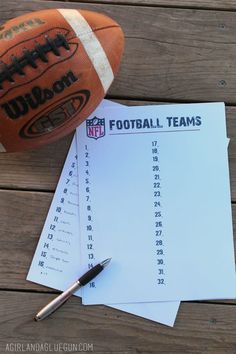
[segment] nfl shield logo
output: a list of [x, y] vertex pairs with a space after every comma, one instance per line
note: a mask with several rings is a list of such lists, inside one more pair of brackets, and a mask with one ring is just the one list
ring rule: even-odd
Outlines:
[[86, 120], [86, 124], [87, 136], [91, 138], [97, 139], [102, 137], [105, 136], [105, 118], [99, 118], [95, 116], [94, 118]]

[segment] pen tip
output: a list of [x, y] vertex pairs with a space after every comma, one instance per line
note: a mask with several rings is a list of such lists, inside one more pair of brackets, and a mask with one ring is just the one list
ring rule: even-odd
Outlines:
[[112, 258], [108, 258], [106, 259], [100, 263], [103, 268], [105, 267], [110, 263], [111, 259]]

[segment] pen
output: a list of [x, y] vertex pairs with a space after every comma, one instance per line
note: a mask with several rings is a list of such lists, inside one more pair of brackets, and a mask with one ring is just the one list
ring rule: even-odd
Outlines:
[[45, 318], [51, 314], [63, 304], [72, 296], [74, 292], [91, 281], [93, 279], [108, 265], [111, 260], [111, 258], [109, 258], [96, 265], [88, 271], [82, 276], [66, 290], [49, 303], [44, 307], [36, 314], [35, 319], [37, 321], [39, 321]]

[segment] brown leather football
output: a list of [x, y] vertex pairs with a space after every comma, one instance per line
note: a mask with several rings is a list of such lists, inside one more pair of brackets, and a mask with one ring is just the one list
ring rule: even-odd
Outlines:
[[117, 72], [123, 51], [124, 43], [123, 33], [119, 25], [107, 16], [93, 12], [73, 9], [51, 9], [29, 13], [6, 22], [1, 28], [0, 35], [0, 152], [7, 152], [19, 151], [34, 148], [41, 145], [52, 142], [69, 133], [87, 118], [103, 99]]

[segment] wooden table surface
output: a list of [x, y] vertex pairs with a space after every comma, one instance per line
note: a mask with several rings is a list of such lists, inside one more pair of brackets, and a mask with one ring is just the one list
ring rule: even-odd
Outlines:
[[[7, 353], [11, 343], [20, 344], [47, 343], [53, 345], [60, 343], [85, 343], [92, 344], [94, 353], [130, 354], [137, 353], [204, 353], [221, 354], [236, 353], [236, 301], [185, 302], [181, 304], [174, 329], [104, 306], [82, 307], [79, 299], [74, 297], [49, 319], [38, 323], [33, 321], [34, 312], [55, 296], [56, 291], [32, 283], [25, 280], [72, 137], [71, 135], [53, 144], [34, 151], [11, 154], [0, 154], [0, 353]], [[85, 2], [33, 1], [1, 0], [0, 22], [33, 10], [47, 8], [80, 8], [103, 12], [118, 21], [125, 31], [126, 47], [120, 71], [108, 93], [108, 98], [130, 105], [170, 102], [186, 102], [225, 101], [227, 106], [227, 121], [228, 135], [231, 140], [229, 152], [233, 216], [236, 221], [236, 47], [236, 0], [90, 0]], [[20, 352], [20, 347], [16, 347], [11, 353]]]

